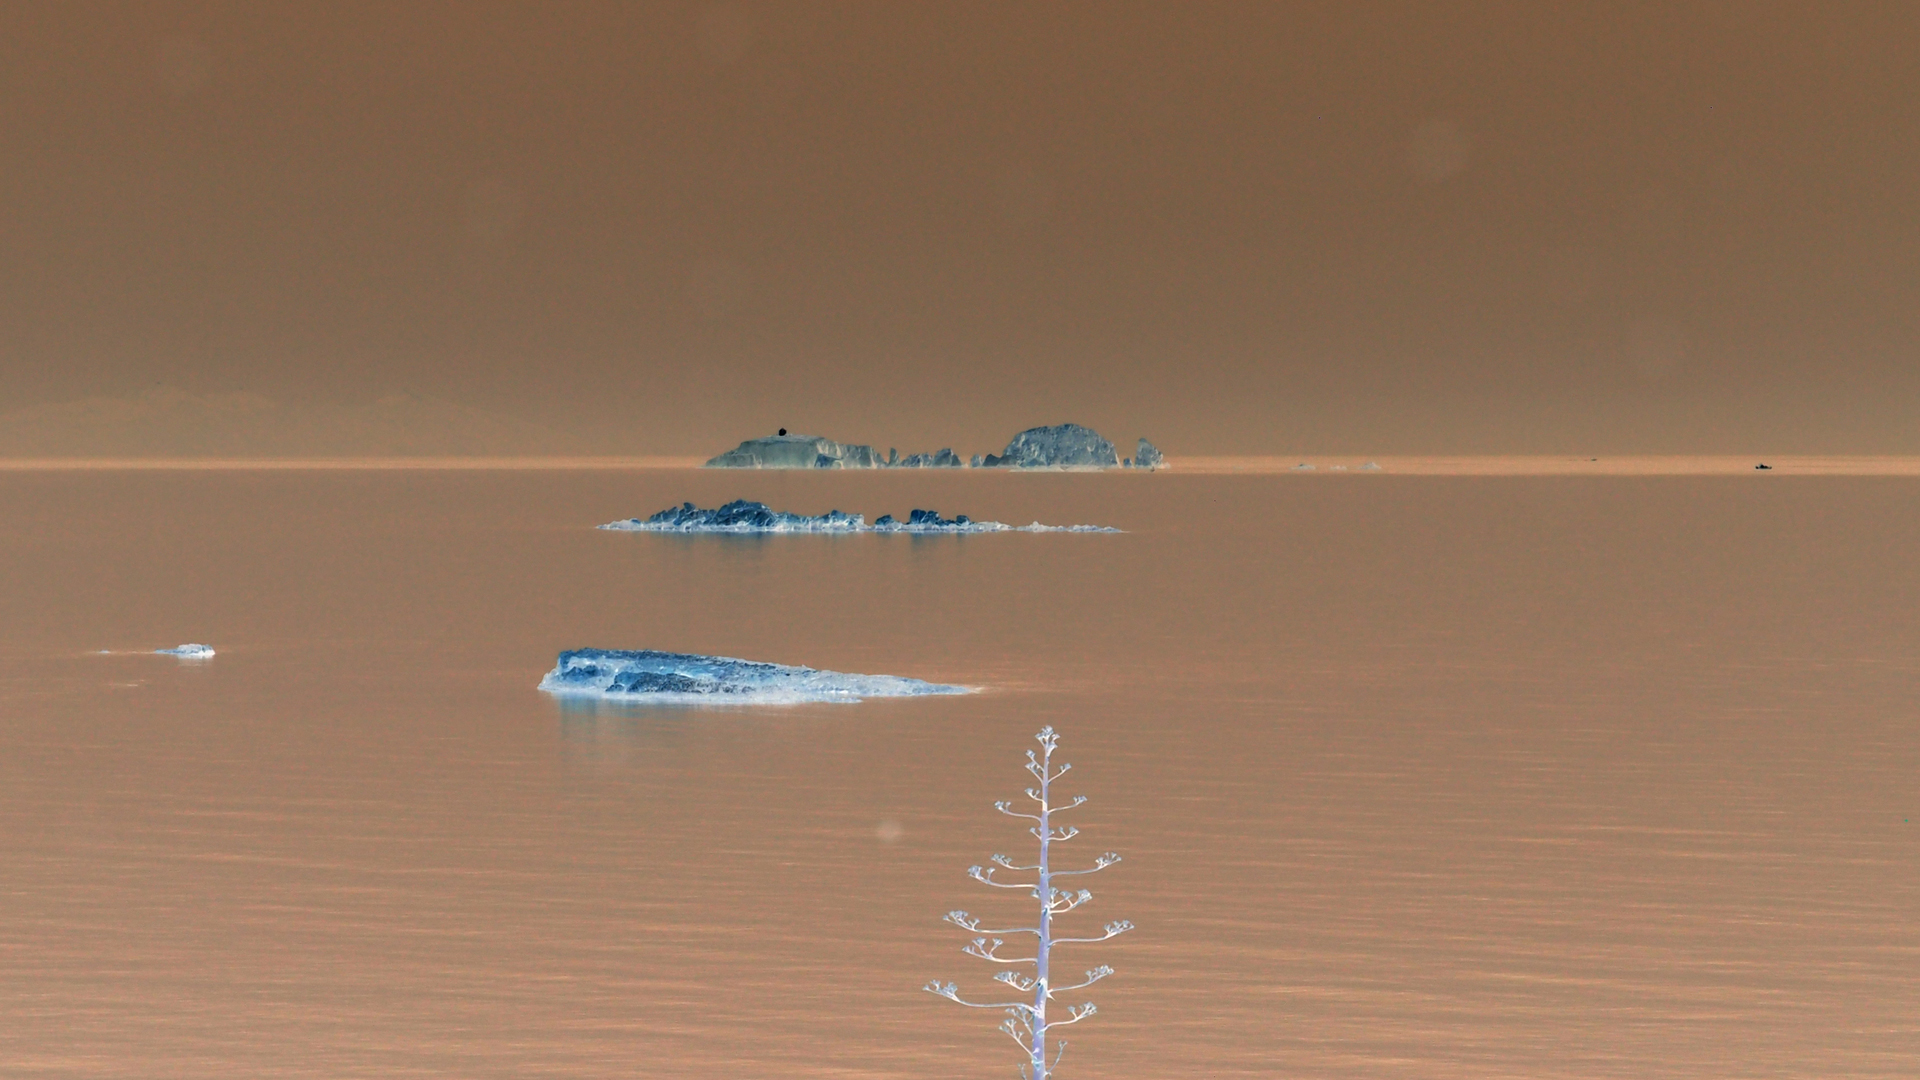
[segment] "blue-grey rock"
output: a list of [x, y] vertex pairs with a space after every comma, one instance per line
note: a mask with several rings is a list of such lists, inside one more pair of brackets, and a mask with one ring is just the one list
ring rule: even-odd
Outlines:
[[969, 517], [963, 514], [951, 519], [942, 519], [936, 510], [915, 508], [910, 513], [907, 526], [934, 529], [964, 529], [973, 523]]
[[615, 525], [628, 531], [674, 532], [856, 532], [865, 530], [863, 515], [845, 513], [836, 509], [822, 515], [801, 515], [773, 510], [764, 503], [742, 500], [735, 500], [714, 509], [703, 509], [690, 502], [656, 513], [643, 522], [635, 519]]
[[715, 703], [744, 704], [790, 704], [810, 702], [855, 702], [867, 697], [904, 697], [971, 693], [971, 687], [936, 684], [894, 676], [852, 674], [723, 657], [644, 650], [575, 649], [560, 653], [555, 668], [542, 679], [538, 689], [557, 695], [590, 697], [611, 701], [684, 705]]
[[1138, 440], [1136, 453], [1133, 458], [1133, 467], [1153, 469], [1165, 466], [1166, 460], [1163, 454], [1150, 442], [1143, 437]]
[[962, 467], [962, 460], [949, 448], [944, 448], [933, 454], [919, 453], [900, 459], [895, 467], [906, 468], [931, 468]]
[[983, 462], [984, 467], [1051, 468], [1110, 468], [1120, 464], [1114, 445], [1089, 428], [1069, 423], [1048, 427], [1032, 428], [1017, 434], [1009, 443], [1001, 455], [988, 455]]
[[736, 448], [706, 461], [706, 467], [721, 468], [795, 469], [800, 468], [878, 468], [882, 462], [872, 446], [857, 444], [842, 444], [821, 437], [800, 435], [782, 435], [744, 441]]
[[905, 523], [886, 514], [869, 526], [862, 515], [833, 510], [821, 515], [805, 515], [776, 511], [762, 503], [736, 500], [714, 509], [703, 509], [690, 502], [660, 512], [647, 519], [631, 518], [598, 526], [603, 530], [656, 533], [779, 534], [852, 534], [856, 533], [961, 534], [1017, 532], [1042, 533], [1111, 533], [1119, 531], [1110, 527], [1087, 525], [1052, 526], [1035, 522], [1024, 527], [973, 519], [964, 514], [945, 519], [932, 509], [914, 509]]

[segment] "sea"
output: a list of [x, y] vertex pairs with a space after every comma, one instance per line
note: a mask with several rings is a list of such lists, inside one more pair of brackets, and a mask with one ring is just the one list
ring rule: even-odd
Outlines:
[[[53, 1078], [1010, 1078], [1021, 1059], [992, 1010], [965, 1010], [922, 989], [950, 979], [975, 1001], [1005, 1000], [947, 911], [1018, 926], [1031, 901], [969, 880], [967, 868], [1033, 844], [993, 803], [1020, 798], [1037, 731], [1056, 729], [1079, 836], [1054, 848], [1060, 867], [1119, 852], [1067, 929], [1134, 923], [1114, 941], [1059, 949], [1056, 983], [1103, 963], [1117, 972], [1081, 994], [1099, 1012], [1067, 1030], [1061, 1078], [1824, 1078], [1920, 1076], [1920, 478], [1907, 475], [1636, 469], [1180, 468], [1155, 473], [733, 472], [666, 467], [25, 467], [0, 470], [0, 1076]], [[582, 647], [700, 653], [979, 687], [978, 694], [768, 707], [638, 707], [538, 692], [559, 651]], [[1113, 534], [677, 536], [597, 530], [600, 523], [740, 497], [785, 510], [1115, 526]], [[153, 654], [189, 641], [217, 650], [203, 662]]]

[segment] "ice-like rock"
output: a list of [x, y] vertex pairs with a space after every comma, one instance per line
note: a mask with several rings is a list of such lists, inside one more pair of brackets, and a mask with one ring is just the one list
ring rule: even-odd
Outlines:
[[974, 693], [976, 688], [937, 684], [895, 676], [851, 674], [724, 657], [642, 650], [579, 649], [560, 652], [556, 667], [543, 678], [538, 689], [554, 694], [590, 696], [615, 701], [672, 704], [793, 704], [811, 702], [856, 702], [868, 697], [901, 697]]
[[1077, 424], [1068, 423], [1049, 427], [1037, 427], [1018, 433], [1000, 455], [987, 455], [982, 464], [988, 467], [1041, 468], [1104, 468], [1118, 466], [1119, 458], [1113, 444], [1091, 429]]
[[641, 532], [762, 534], [773, 533], [903, 533], [916, 534], [1016, 532], [1060, 532], [1117, 533], [1122, 530], [1092, 525], [1051, 526], [1036, 522], [1022, 527], [997, 522], [972, 520], [966, 515], [942, 519], [936, 510], [914, 509], [905, 523], [887, 514], [868, 526], [863, 515], [833, 510], [816, 517], [775, 511], [763, 503], [737, 500], [715, 509], [702, 509], [689, 502], [660, 512], [647, 519], [632, 518], [598, 526], [603, 530]]
[[735, 449], [716, 456], [705, 463], [708, 468], [880, 468], [881, 460], [872, 446], [838, 443], [822, 437], [782, 434], [743, 442]]
[[1376, 462], [1370, 460], [1358, 468], [1362, 471], [1382, 471], [1382, 467]]
[[1314, 471], [1316, 467], [1311, 464], [1302, 462], [1293, 467], [1293, 471]]
[[207, 645], [195, 643], [187, 643], [174, 647], [155, 650], [156, 654], [173, 656], [183, 659], [209, 659], [216, 655], [216, 650]]
[[1164, 455], [1150, 442], [1142, 436], [1138, 441], [1136, 453], [1132, 460], [1132, 467], [1139, 468], [1154, 469], [1164, 467], [1166, 463]]

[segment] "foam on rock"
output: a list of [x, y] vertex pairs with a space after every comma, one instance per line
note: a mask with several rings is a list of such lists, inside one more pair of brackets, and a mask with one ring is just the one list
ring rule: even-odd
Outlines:
[[645, 650], [576, 649], [560, 652], [556, 667], [541, 680], [539, 690], [558, 695], [593, 697], [610, 701], [688, 705], [770, 705], [820, 702], [853, 703], [869, 697], [905, 697], [975, 693], [976, 688], [932, 683], [898, 676], [852, 674], [724, 657]]

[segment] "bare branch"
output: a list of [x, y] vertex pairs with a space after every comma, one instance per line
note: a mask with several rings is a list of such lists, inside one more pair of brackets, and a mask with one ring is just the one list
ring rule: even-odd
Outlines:
[[[1109, 966], [1102, 965], [1086, 972], [1086, 979], [1081, 983], [1068, 986], [1056, 987], [1050, 987], [1046, 994], [1050, 1000], [1055, 994], [1082, 989], [1114, 974], [1114, 969]], [[1002, 975], [1012, 973], [1003, 971]], [[1021, 989], [1030, 989], [1023, 986]]]
[[947, 913], [945, 920], [971, 932], [987, 935], [1014, 933], [1026, 933], [1038, 935], [1038, 928], [983, 929], [979, 924], [979, 920], [964, 911], [957, 910]]
[[1032, 1006], [1022, 1003], [978, 1003], [966, 1001], [959, 996], [956, 984], [949, 982], [943, 985], [937, 980], [932, 980], [922, 989], [967, 1007], [976, 1008], [989, 1008], [1009, 1010], [1022, 1010], [1029, 1014], [1034, 1011]]
[[[1005, 854], [996, 854], [991, 857], [991, 861], [1005, 868], [1016, 871], [1035, 871], [1039, 869], [1038, 865], [1030, 866], [1020, 866], [1013, 864]], [[1113, 856], [1114, 861], [1118, 861], [1118, 856]]]
[[1093, 895], [1090, 890], [1082, 889], [1077, 894], [1055, 889], [1046, 906], [1051, 914], [1060, 914], [1071, 911], [1093, 899]]
[[1107, 940], [1133, 929], [1135, 925], [1125, 919], [1107, 924], [1102, 937], [1083, 939], [1059, 938], [1053, 939], [1052, 944], [1087, 943], [1095, 943]]
[[1023, 992], [1031, 992], [1038, 984], [1038, 978], [1026, 976], [1014, 971], [1000, 971], [993, 976], [994, 980], [1007, 984]]
[[1097, 1006], [1089, 1002], [1069, 1010], [1068, 1018], [1056, 1021], [1050, 1021], [1044, 1026], [1049, 1030], [1061, 1026], [1065, 1026], [1075, 1023], [1097, 1013]]
[[[1037, 827], [1027, 830], [1037, 838], [1053, 841], [1062, 841], [1070, 839], [1078, 835], [1079, 831], [1075, 826], [1068, 826], [1058, 829], [1049, 829], [1044, 837], [1040, 828]], [[1025, 815], [1010, 815], [1014, 816], [1027, 816]]]
[[997, 955], [997, 949], [1005, 943], [999, 939], [992, 939], [989, 946], [988, 939], [983, 937], [975, 939], [961, 950], [966, 954], [995, 963], [1008, 964], [1031, 963], [1037, 959], [1033, 957], [1017, 958], [1005, 958]]
[[1055, 806], [1051, 808], [1051, 813], [1059, 813], [1074, 809], [1084, 804], [1089, 801], [1087, 796], [1081, 795], [1076, 795], [1072, 801], [1063, 805]]
[[1020, 883], [1002, 882], [993, 880], [994, 871], [977, 865], [969, 868], [968, 875], [979, 882], [1000, 888], [1021, 888], [1031, 890], [1036, 887], [1034, 883]]
[[1094, 873], [1123, 861], [1120, 855], [1109, 851], [1096, 858], [1095, 865], [1088, 869], [1065, 871], [1051, 871], [1051, 877], [1082, 875]]
[[999, 801], [994, 804], [995, 809], [1008, 816], [1039, 822], [1042, 820], [1039, 816], [1015, 812], [1010, 809], [1011, 803], [1004, 801]]

